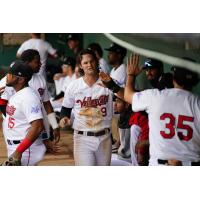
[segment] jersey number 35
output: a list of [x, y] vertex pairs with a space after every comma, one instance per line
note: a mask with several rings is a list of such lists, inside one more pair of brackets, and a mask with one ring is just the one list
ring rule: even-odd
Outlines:
[[194, 119], [194, 117], [187, 116], [181, 115], [178, 116], [178, 120], [177, 127], [175, 127], [175, 123], [176, 119], [173, 115], [174, 114], [169, 113], [165, 113], [160, 116], [160, 120], [164, 120], [169, 119], [169, 122], [165, 124], [166, 129], [170, 130], [169, 131], [169, 133], [167, 133], [164, 131], [160, 131], [160, 135], [161, 134], [163, 138], [169, 139], [173, 137], [174, 137], [176, 131], [174, 130], [179, 129], [186, 130], [186, 133], [184, 134], [180, 131], [177, 132], [177, 134], [180, 140], [189, 141], [193, 136], [193, 130], [191, 126], [187, 124], [184, 124], [184, 122], [186, 122], [193, 123]]

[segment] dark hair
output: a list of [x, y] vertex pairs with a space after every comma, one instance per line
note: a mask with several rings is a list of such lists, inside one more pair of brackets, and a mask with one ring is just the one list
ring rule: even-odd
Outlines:
[[63, 60], [63, 64], [69, 65], [73, 71], [75, 70], [76, 62], [76, 60], [72, 57], [65, 57]]
[[79, 57], [80, 62], [81, 64], [82, 56], [87, 54], [92, 55], [97, 63], [98, 65], [98, 60], [95, 54], [92, 50], [88, 49], [84, 49], [80, 52]]
[[38, 51], [33, 49], [30, 49], [26, 50], [21, 54], [20, 59], [24, 62], [31, 62], [35, 57], [39, 57], [40, 59], [40, 55]]
[[88, 45], [88, 49], [90, 49], [95, 52], [96, 50], [98, 54], [101, 58], [103, 55], [103, 51], [101, 47], [98, 43], [92, 43]]
[[39, 38], [41, 37], [41, 33], [31, 33], [34, 35]]
[[[190, 90], [195, 86], [197, 85], [199, 81], [199, 77], [198, 73], [190, 70], [183, 67], [175, 66], [174, 65], [171, 69], [173, 72], [173, 78], [177, 83], [179, 85], [183, 87], [188, 90]], [[197, 62], [196, 61], [192, 59], [187, 57], [183, 57], [183, 59], [193, 62]]]

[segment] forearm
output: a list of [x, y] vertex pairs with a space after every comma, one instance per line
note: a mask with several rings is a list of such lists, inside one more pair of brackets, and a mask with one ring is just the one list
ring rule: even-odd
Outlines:
[[124, 100], [124, 88], [122, 88], [113, 81], [113, 79], [111, 79], [111, 80], [107, 82], [103, 81], [102, 81], [105, 86], [109, 89], [113, 91], [113, 93], [115, 93], [120, 99]]
[[22, 142], [20, 143], [16, 149], [15, 156], [20, 159], [21, 156], [24, 151], [30, 147], [39, 136], [44, 128], [43, 123], [43, 119], [40, 119], [36, 120], [32, 122], [31, 121], [31, 126], [26, 136]]
[[72, 108], [67, 108], [63, 106], [62, 106], [60, 115], [60, 119], [65, 118], [63, 117], [67, 117], [70, 118], [71, 114]]
[[125, 101], [129, 103], [130, 104], [132, 104], [132, 98], [135, 92], [134, 84], [135, 80], [135, 76], [133, 75], [128, 75], [127, 78], [125, 89], [124, 93], [124, 97]]
[[47, 102], [43, 102], [44, 107], [47, 114], [49, 114], [53, 112], [54, 112], [53, 108], [50, 102], [51, 101], [45, 101]]

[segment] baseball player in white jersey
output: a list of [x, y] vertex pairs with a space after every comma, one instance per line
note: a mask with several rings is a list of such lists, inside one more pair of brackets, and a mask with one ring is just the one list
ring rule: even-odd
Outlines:
[[126, 49], [122, 47], [115, 43], [112, 43], [110, 47], [105, 49], [105, 50], [109, 51], [108, 56], [108, 60], [110, 65], [113, 67], [110, 73], [111, 78], [120, 86], [123, 87], [125, 86], [126, 78], [126, 65], [122, 63], [126, 55], [127, 51]]
[[132, 103], [132, 108], [134, 112], [145, 110], [149, 116], [149, 132], [150, 154], [150, 165], [200, 165], [200, 130], [199, 128], [200, 118], [199, 114], [200, 110], [200, 98], [189, 91], [198, 83], [199, 79], [198, 74], [181, 67], [173, 67], [173, 78], [174, 88], [170, 89], [165, 89], [161, 91], [157, 89], [152, 89], [141, 92], [135, 92], [135, 90], [132, 86], [134, 81], [134, 77], [142, 70], [138, 68], [139, 58], [138, 54], [130, 57], [128, 64], [127, 73], [128, 77], [125, 89], [125, 100], [130, 103]]
[[38, 51], [40, 55], [41, 59], [41, 63], [42, 65], [39, 72], [40, 74], [45, 76], [45, 72], [46, 62], [48, 54], [49, 54], [54, 57], [57, 57], [56, 50], [47, 42], [40, 38], [41, 36], [41, 34], [39, 33], [32, 33], [31, 36], [32, 38], [24, 42], [20, 47], [17, 52], [17, 57], [20, 58], [22, 53], [26, 50], [29, 49], [34, 49]]
[[74, 133], [74, 157], [76, 165], [84, 165], [88, 166], [97, 165], [110, 165], [111, 157], [111, 142], [110, 131], [112, 115], [112, 92], [108, 89], [100, 86], [101, 81], [100, 81], [98, 73], [98, 61], [93, 51], [87, 49], [80, 52], [81, 67], [84, 71], [84, 76], [78, 79], [73, 81], [68, 87], [65, 92], [64, 100], [62, 105], [61, 114], [60, 126], [63, 127], [70, 124], [70, 116], [72, 108], [74, 109], [74, 116], [75, 118], [73, 123]]
[[[28, 66], [21, 62], [16, 61], [13, 65], [9, 70], [6, 81], [7, 86], [11, 86], [15, 89], [15, 93], [9, 100], [6, 107], [6, 111], [5, 118], [3, 122], [3, 129], [6, 142], [7, 146], [9, 161], [21, 161], [21, 165], [36, 165], [43, 157], [45, 153], [46, 149], [41, 139], [38, 137], [44, 129], [43, 122], [43, 116], [41, 108], [41, 104], [39, 99], [36, 93], [28, 86], [28, 82], [32, 76], [32, 70]], [[2, 165], [9, 165], [7, 162]]]
[[[31, 88], [35, 91], [42, 104], [42, 110], [44, 118], [43, 121], [44, 121], [45, 131], [40, 136], [44, 142], [47, 148], [47, 150], [53, 152], [53, 150], [55, 150], [56, 145], [49, 140], [50, 136], [50, 130], [49, 123], [53, 129], [54, 135], [55, 143], [59, 142], [60, 138], [60, 133], [57, 121], [56, 120], [55, 114], [51, 105], [49, 95], [47, 89], [46, 82], [43, 76], [37, 73], [39, 70], [41, 65], [40, 62], [40, 56], [37, 50], [29, 49], [23, 52], [21, 56], [21, 60], [29, 66], [33, 71], [32, 79], [28, 83]], [[9, 100], [9, 99], [15, 92], [14, 88], [10, 87], [6, 87], [4, 93], [3, 93], [1, 98], [4, 99]], [[5, 76], [1, 82], [6, 82], [6, 78]]]

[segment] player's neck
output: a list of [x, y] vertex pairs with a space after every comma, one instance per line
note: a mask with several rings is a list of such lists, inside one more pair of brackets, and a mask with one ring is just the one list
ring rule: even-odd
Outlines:
[[28, 86], [26, 85], [16, 85], [12, 87], [16, 90], [15, 91], [17, 92], [21, 90], [26, 87]]
[[117, 63], [111, 66], [114, 68], [115, 71], [118, 67], [120, 67], [122, 63], [120, 62], [121, 63]]
[[92, 86], [95, 82], [96, 84], [96, 80], [97, 81], [99, 77], [97, 73], [96, 75], [85, 75], [83, 78], [83, 79], [87, 85]]

